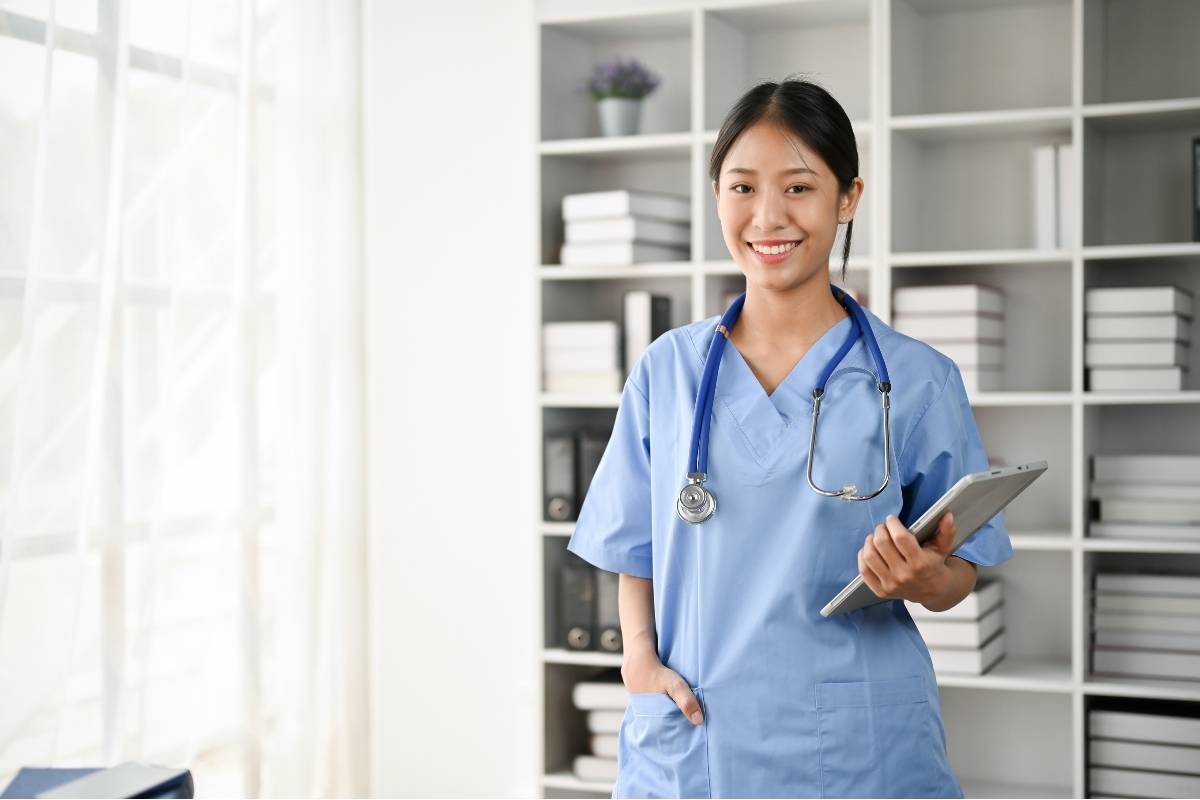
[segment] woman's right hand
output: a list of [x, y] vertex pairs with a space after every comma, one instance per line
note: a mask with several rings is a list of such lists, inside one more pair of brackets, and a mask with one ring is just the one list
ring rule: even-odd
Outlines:
[[646, 648], [639, 648], [625, 654], [621, 669], [622, 679], [628, 691], [634, 693], [662, 692], [670, 696], [684, 714], [693, 724], [698, 725], [703, 722], [703, 713], [687, 682], [677, 672], [662, 664], [656, 652]]

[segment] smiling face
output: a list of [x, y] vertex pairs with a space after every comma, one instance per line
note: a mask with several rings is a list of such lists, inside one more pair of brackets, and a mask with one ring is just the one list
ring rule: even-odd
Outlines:
[[852, 220], [863, 188], [863, 180], [856, 176], [848, 192], [840, 194], [836, 177], [821, 157], [803, 142], [771, 122], [759, 121], [739, 135], [724, 158], [718, 182], [712, 184], [725, 243], [748, 282], [779, 291], [801, 286], [818, 274], [825, 277], [838, 223]]

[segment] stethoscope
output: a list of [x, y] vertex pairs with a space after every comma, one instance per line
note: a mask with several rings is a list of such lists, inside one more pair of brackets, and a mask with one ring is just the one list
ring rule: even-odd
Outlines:
[[[807, 480], [809, 487], [818, 494], [850, 501], [871, 499], [881, 493], [890, 480], [891, 447], [889, 414], [891, 385], [885, 362], [866, 315], [856, 301], [840, 288], [831, 284], [832, 294], [851, 316], [851, 332], [820, 374], [813, 390], [812, 422], [808, 453]], [[823, 490], [813, 482], [813, 462], [821, 400], [832, 372], [855, 343], [859, 336], [863, 337], [879, 372], [878, 388], [882, 397], [884, 469], [884, 477], [880, 486], [868, 495], [856, 495], [856, 485], [850, 484], [839, 490]], [[689, 455], [688, 483], [680, 492], [677, 503], [677, 514], [683, 521], [695, 524], [703, 522], [716, 512], [716, 497], [703, 484], [707, 477], [707, 458], [709, 431], [717, 374], [724, 346], [744, 304], [746, 295], [744, 291], [732, 303], [724, 314], [713, 337], [697, 394]]]

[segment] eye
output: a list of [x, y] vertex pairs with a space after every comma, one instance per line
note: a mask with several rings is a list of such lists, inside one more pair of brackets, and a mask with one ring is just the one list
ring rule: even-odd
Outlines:
[[[811, 188], [803, 185], [794, 185], [788, 189], [800, 189], [804, 190], [811, 191]], [[800, 191], [796, 193], [801, 193]]]
[[743, 183], [739, 183], [731, 186], [730, 189], [738, 193], [746, 193], [744, 192], [737, 192], [738, 187], [745, 187], [749, 189], [748, 185]]

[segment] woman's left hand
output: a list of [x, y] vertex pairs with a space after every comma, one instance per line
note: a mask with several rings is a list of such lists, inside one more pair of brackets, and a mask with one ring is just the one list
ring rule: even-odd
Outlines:
[[937, 534], [923, 545], [919, 544], [909, 529], [894, 515], [888, 515], [884, 524], [880, 524], [867, 536], [863, 546], [858, 553], [858, 568], [868, 586], [879, 598], [908, 600], [917, 603], [923, 603], [942, 595], [947, 588], [950, 578], [950, 569], [946, 564], [956, 531], [953, 515], [947, 511], [940, 519]]

